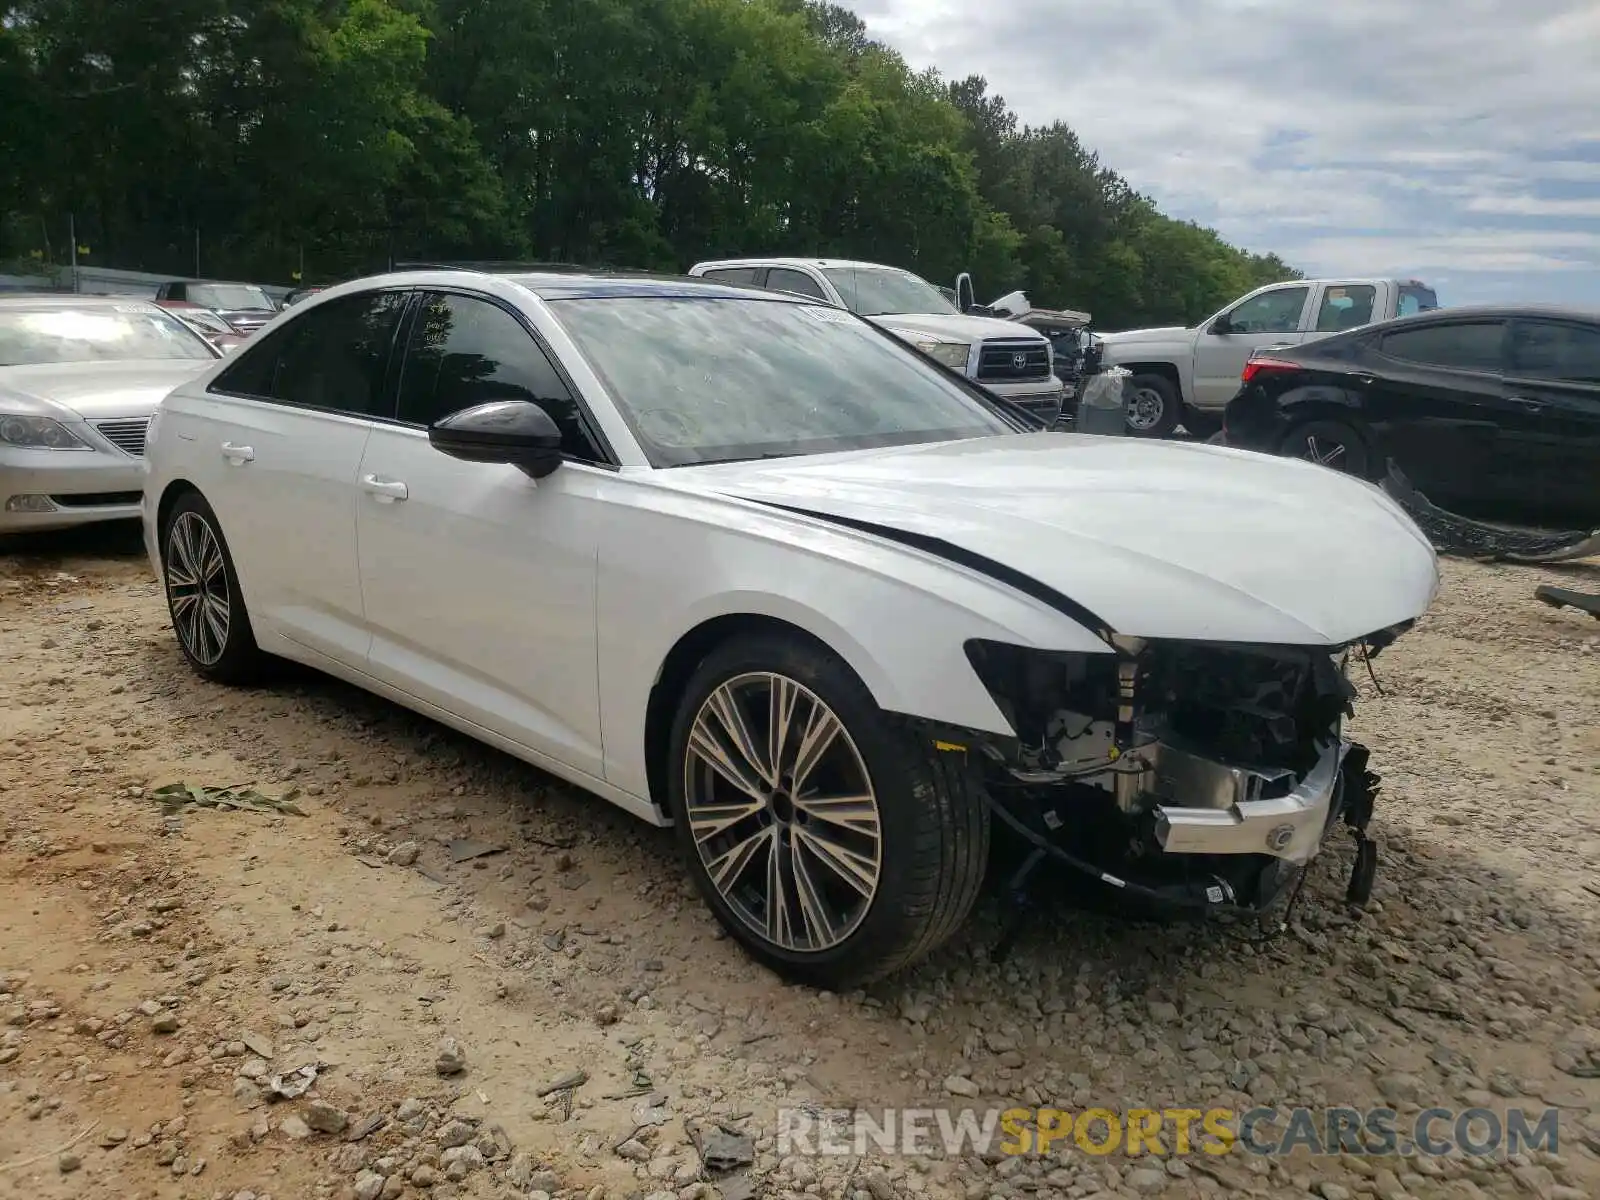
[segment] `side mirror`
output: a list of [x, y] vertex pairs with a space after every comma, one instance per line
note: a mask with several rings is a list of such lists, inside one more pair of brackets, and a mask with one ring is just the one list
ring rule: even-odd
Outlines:
[[517, 467], [532, 478], [539, 479], [551, 474], [562, 462], [562, 435], [551, 416], [541, 407], [527, 400], [492, 402], [452, 413], [435, 422], [429, 429], [429, 444], [444, 454], [467, 462], [511, 464]]
[[974, 287], [971, 275], [967, 273], [962, 273], [957, 277], [955, 290], [956, 294], [956, 307], [963, 313], [971, 312], [976, 305]]
[[1226, 314], [1217, 318], [1209, 328], [1208, 332], [1215, 335], [1227, 335], [1233, 333], [1234, 329], [1231, 320]]

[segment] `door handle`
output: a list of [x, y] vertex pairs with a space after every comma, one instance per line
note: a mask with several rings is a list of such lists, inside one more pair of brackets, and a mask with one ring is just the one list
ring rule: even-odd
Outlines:
[[403, 501], [408, 497], [407, 485], [403, 481], [386, 480], [373, 475], [366, 475], [361, 478], [361, 485], [364, 491], [374, 495], [380, 503], [391, 503], [398, 500]]
[[230, 442], [223, 442], [220, 447], [222, 455], [235, 465], [253, 461], [254, 457], [253, 447], [247, 446], [241, 446], [235, 445]]
[[1538, 400], [1526, 397], [1514, 396], [1508, 398], [1509, 403], [1527, 412], [1536, 414], [1545, 411], [1547, 404]]

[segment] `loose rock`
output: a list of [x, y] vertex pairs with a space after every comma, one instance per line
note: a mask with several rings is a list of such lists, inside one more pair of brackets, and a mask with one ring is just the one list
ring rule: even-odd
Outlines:
[[440, 1041], [435, 1062], [435, 1070], [441, 1076], [448, 1077], [460, 1074], [466, 1070], [466, 1055], [464, 1050], [454, 1037], [446, 1037]]

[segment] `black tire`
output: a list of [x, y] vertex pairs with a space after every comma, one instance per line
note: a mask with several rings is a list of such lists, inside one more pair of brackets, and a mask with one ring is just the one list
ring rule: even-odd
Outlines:
[[[697, 887], [722, 925], [752, 956], [791, 981], [841, 991], [884, 977], [927, 955], [959, 928], [980, 892], [989, 856], [990, 819], [974, 763], [960, 750], [942, 750], [883, 713], [852, 669], [824, 649], [800, 637], [774, 633], [736, 637], [713, 650], [695, 671], [678, 705], [668, 749], [668, 801], [679, 843]], [[821, 948], [787, 946], [768, 937], [717, 888], [687, 816], [690, 786], [696, 787], [696, 804], [704, 820], [705, 759], [690, 764], [691, 734], [708, 701], [763, 675], [777, 676], [801, 688], [832, 711], [846, 735], [837, 750], [865, 768], [879, 831], [876, 887], [843, 937]], [[733, 830], [772, 828], [770, 854], [778, 854], [785, 824], [775, 801], [768, 801], [766, 817], [751, 816], [703, 840], [713, 861], [734, 857], [726, 846], [751, 839]], [[801, 857], [807, 878], [819, 878], [844, 892], [842, 871], [818, 877], [818, 855], [801, 856], [792, 833], [786, 862]], [[748, 858], [730, 877], [731, 884], [766, 870], [770, 857]], [[788, 800], [794, 821], [802, 821], [801, 804]], [[735, 789], [725, 794], [748, 806], [745, 792]], [[756, 891], [746, 885], [738, 902], [752, 912], [745, 899]], [[794, 884], [795, 904], [803, 906], [801, 885]], [[837, 833], [812, 823], [813, 832]], [[751, 741], [762, 743], [752, 726]], [[771, 723], [758, 719], [764, 733]]]
[[[193, 670], [206, 679], [227, 684], [246, 684], [261, 678], [271, 660], [257, 646], [231, 555], [214, 511], [201, 494], [191, 490], [179, 497], [166, 515], [159, 532], [163, 583], [178, 645]], [[215, 563], [208, 546], [215, 547]]]
[[1367, 442], [1356, 428], [1343, 422], [1328, 420], [1312, 420], [1294, 427], [1284, 436], [1279, 448], [1280, 454], [1316, 462], [1331, 469], [1363, 478], [1368, 478], [1370, 458]]
[[1127, 431], [1130, 436], [1156, 438], [1170, 436], [1181, 422], [1184, 415], [1184, 407], [1176, 385], [1165, 376], [1151, 373], [1137, 373], [1126, 381], [1127, 395]]

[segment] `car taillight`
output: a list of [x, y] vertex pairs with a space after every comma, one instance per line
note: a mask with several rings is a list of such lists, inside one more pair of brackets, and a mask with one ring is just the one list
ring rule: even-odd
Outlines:
[[1299, 364], [1280, 359], [1266, 358], [1248, 360], [1241, 374], [1241, 382], [1249, 383], [1266, 374], [1277, 374], [1295, 372], [1302, 369]]

